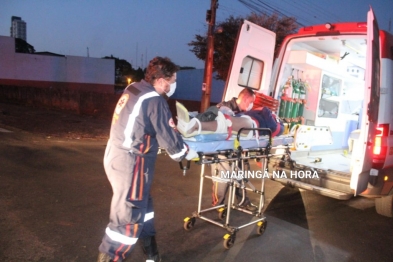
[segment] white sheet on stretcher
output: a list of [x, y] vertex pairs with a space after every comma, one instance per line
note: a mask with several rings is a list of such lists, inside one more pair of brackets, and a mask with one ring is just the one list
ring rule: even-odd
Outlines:
[[[198, 152], [208, 153], [209, 152], [215, 152], [218, 150], [234, 150], [234, 140], [237, 136], [233, 136], [228, 140], [215, 140], [207, 141], [211, 139], [205, 137], [201, 139], [200, 135], [195, 137], [185, 138], [184, 137], [184, 141], [188, 144], [189, 147]], [[243, 149], [254, 148], [266, 147], [268, 143], [268, 136], [261, 136], [258, 140], [254, 138], [255, 139], [246, 140], [240, 139], [240, 145]], [[293, 143], [293, 137], [288, 135], [284, 135], [273, 138], [272, 146], [285, 145]]]

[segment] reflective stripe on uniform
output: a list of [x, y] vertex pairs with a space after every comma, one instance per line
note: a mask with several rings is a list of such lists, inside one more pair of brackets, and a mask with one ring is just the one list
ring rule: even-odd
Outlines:
[[135, 121], [140, 111], [142, 104], [142, 102], [149, 98], [159, 96], [158, 92], [152, 91], [141, 96], [135, 104], [130, 115], [129, 116], [129, 120], [127, 121], [127, 125], [125, 129], [124, 128], [125, 141], [123, 142], [123, 146], [130, 149], [132, 141], [131, 136], [133, 129]]
[[138, 239], [139, 238], [136, 238], [128, 237], [117, 232], [113, 231], [108, 227], [107, 227], [105, 231], [106, 235], [107, 235], [114, 241], [119, 242], [126, 245], [132, 245], [136, 243]]
[[146, 213], [144, 218], [144, 222], [148, 221], [149, 220], [154, 218], [154, 212], [148, 212], [150, 213]]
[[188, 150], [185, 144], [183, 145], [183, 149], [178, 153], [171, 155], [168, 153], [169, 156], [173, 159], [177, 159], [182, 157], [187, 151]]

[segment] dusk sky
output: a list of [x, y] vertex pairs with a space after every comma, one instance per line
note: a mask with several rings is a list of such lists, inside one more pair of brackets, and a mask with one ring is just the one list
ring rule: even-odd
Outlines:
[[[117, 58], [124, 59], [131, 63], [134, 68], [146, 66], [146, 62], [155, 56], [167, 56], [180, 66], [204, 67], [204, 62], [196, 58], [187, 44], [194, 39], [195, 34], [207, 34], [207, 25], [205, 21], [206, 10], [210, 8], [210, 0], [72, 0], [0, 0], [0, 35], [10, 36], [11, 16], [21, 17], [27, 24], [27, 42], [33, 46], [37, 52], [44, 51], [67, 55], [79, 56], [102, 57], [112, 55]], [[328, 22], [365, 21], [370, 4], [376, 15], [380, 29], [393, 32], [390, 20], [393, 20], [393, 0], [332, 0], [326, 1], [304, 0], [267, 0], [263, 1], [253, 0], [218, 0], [219, 4], [216, 22], [223, 21], [231, 15], [244, 17], [252, 11], [244, 2], [250, 3], [255, 2], [264, 4], [288, 16], [295, 16], [303, 26]]]

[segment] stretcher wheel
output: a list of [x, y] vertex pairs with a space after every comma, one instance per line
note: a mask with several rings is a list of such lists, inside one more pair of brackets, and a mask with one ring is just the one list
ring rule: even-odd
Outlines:
[[257, 228], [257, 233], [258, 235], [262, 235], [264, 233], [267, 226], [267, 221], [261, 221], [257, 223], [258, 227]]
[[233, 246], [235, 241], [235, 236], [233, 235], [228, 234], [224, 235], [224, 240], [223, 245], [225, 249], [229, 249]]
[[183, 226], [186, 231], [188, 231], [192, 229], [195, 223], [196, 220], [193, 216], [192, 218], [186, 217], [184, 220], [184, 226]]
[[218, 217], [220, 220], [224, 220], [226, 217], [227, 213], [227, 209], [225, 208], [221, 208], [219, 209], [218, 210]]

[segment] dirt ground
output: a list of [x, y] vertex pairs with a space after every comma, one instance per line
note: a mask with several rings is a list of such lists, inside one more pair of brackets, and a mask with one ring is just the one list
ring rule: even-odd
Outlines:
[[110, 119], [106, 119], [93, 116], [83, 115], [79, 115], [71, 112], [59, 111], [33, 107], [29, 106], [10, 104], [4, 103], [0, 103], [0, 124], [21, 130], [27, 131], [41, 136], [47, 138], [52, 138], [72, 140], [86, 139], [103, 140], [108, 139], [110, 127]]

